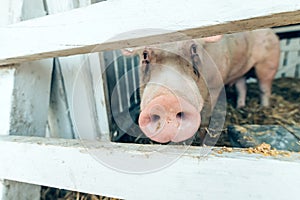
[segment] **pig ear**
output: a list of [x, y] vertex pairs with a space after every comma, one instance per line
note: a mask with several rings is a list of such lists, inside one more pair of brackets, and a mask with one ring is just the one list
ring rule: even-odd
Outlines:
[[136, 49], [130, 48], [124, 48], [126, 49], [121, 49], [121, 51], [122, 55], [127, 56], [131, 56], [136, 54], [136, 52], [137, 54]]
[[220, 39], [224, 36], [222, 35], [218, 35], [214, 36], [203, 38], [204, 41], [209, 43], [209, 42], [213, 43], [211, 42], [218, 42], [220, 40], [222, 40]]

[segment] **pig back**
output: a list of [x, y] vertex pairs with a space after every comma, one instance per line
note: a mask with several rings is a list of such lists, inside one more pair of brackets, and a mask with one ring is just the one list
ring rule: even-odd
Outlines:
[[[225, 84], [234, 84], [236, 80], [246, 74], [257, 62], [262, 62], [272, 56], [274, 53], [279, 51], [279, 41], [277, 37], [271, 29], [261, 29], [257, 30], [238, 33], [224, 35], [221, 41], [215, 43], [205, 44], [205, 49], [215, 63], [222, 77]], [[213, 72], [210, 77], [208, 74], [208, 80], [212, 80], [211, 84], [213, 85]]]

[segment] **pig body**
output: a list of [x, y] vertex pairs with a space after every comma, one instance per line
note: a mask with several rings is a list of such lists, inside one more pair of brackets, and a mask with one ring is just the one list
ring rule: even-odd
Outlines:
[[[280, 54], [279, 41], [276, 35], [269, 29], [261, 30], [225, 35], [223, 39], [216, 43], [212, 43], [208, 44], [204, 47], [216, 64], [220, 71], [224, 84], [235, 85], [238, 93], [237, 107], [239, 108], [245, 106], [246, 92], [246, 78], [244, 75], [253, 67], [258, 80], [261, 93], [261, 106], [269, 106], [269, 99], [271, 92], [272, 81], [278, 69], [279, 57]], [[214, 84], [213, 74], [209, 74], [208, 77], [209, 86], [216, 87], [218, 83]], [[213, 103], [217, 100], [213, 99]]]
[[[164, 46], [159, 48], [153, 47], [147, 47], [140, 52], [141, 60], [140, 82], [142, 83], [141, 90], [141, 111], [139, 119], [139, 125], [144, 133], [150, 138], [155, 141], [163, 143], [172, 141], [177, 142], [185, 140], [192, 137], [198, 129], [202, 119], [208, 116], [215, 105], [220, 92], [224, 85], [235, 85], [238, 93], [237, 107], [241, 107], [245, 106], [246, 94], [246, 79], [245, 74], [254, 68], [258, 80], [261, 93], [261, 106], [268, 106], [271, 93], [271, 89], [272, 81], [278, 69], [279, 55], [279, 41], [276, 35], [269, 29], [260, 30], [224, 35], [218, 42], [207, 42], [203, 39], [193, 40], [170, 44]], [[205, 116], [199, 114], [205, 109]]]

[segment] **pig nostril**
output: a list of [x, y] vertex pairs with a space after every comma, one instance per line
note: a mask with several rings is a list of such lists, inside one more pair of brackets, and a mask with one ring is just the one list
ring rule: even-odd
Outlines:
[[184, 112], [180, 112], [176, 114], [176, 118], [182, 120], [185, 118], [185, 113]]
[[160, 120], [160, 116], [155, 114], [154, 114], [150, 116], [152, 122], [156, 122]]

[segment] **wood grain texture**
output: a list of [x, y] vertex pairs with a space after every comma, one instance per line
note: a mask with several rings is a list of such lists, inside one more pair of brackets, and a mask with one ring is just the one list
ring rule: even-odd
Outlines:
[[6, 48], [1, 48], [0, 53], [0, 64], [2, 65], [59, 56], [65, 56], [77, 54], [81, 54], [98, 51], [154, 44], [164, 42], [176, 41], [190, 38], [201, 37], [219, 34], [236, 32], [245, 30], [299, 23], [300, 21], [300, 2], [291, 0], [281, 1], [264, 0], [266, 1], [255, 0], [247, 1], [241, 4], [239, 0], [229, 0], [225, 1], [211, 0], [202, 0], [172, 1], [171, 5], [169, 1], [151, 0], [121, 0], [117, 1], [109, 0], [83, 8], [63, 13], [32, 20], [7, 27], [0, 28], [0, 46]]

